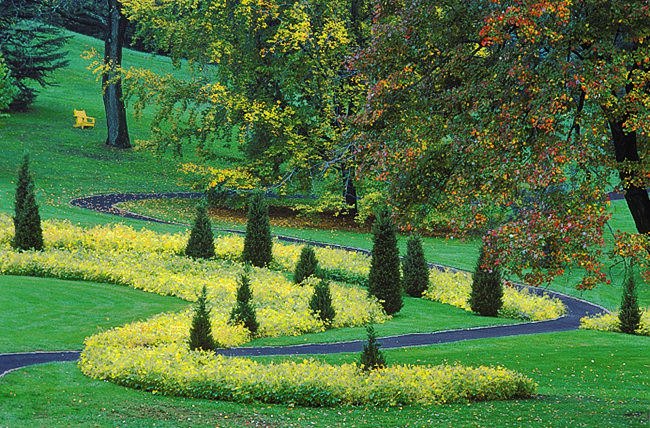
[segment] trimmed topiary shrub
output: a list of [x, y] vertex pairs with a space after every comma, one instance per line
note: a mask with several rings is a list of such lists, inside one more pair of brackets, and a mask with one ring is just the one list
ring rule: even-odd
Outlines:
[[13, 248], [19, 251], [30, 250], [34, 250], [39, 251], [43, 249], [43, 236], [39, 209], [36, 201], [35, 188], [29, 166], [29, 154], [25, 153], [21, 167], [19, 171], [15, 197], [15, 214], [13, 219], [15, 232], [12, 244]]
[[636, 286], [631, 275], [626, 282], [623, 292], [620, 312], [618, 316], [619, 320], [619, 327], [621, 332], [628, 334], [635, 334], [635, 332], [639, 327], [641, 319], [641, 311], [639, 307], [637, 294], [636, 290]]
[[210, 310], [207, 306], [207, 287], [204, 285], [198, 297], [194, 310], [194, 312], [190, 329], [190, 335], [188, 343], [190, 350], [195, 350], [214, 351], [218, 346], [212, 334], [210, 319]]
[[309, 308], [312, 313], [323, 322], [326, 327], [330, 326], [336, 314], [336, 312], [332, 304], [332, 300], [329, 281], [321, 280], [314, 286], [314, 291], [309, 303]]
[[248, 214], [244, 247], [242, 255], [243, 261], [251, 264], [257, 267], [266, 267], [272, 262], [272, 241], [270, 229], [270, 224], [268, 216], [268, 207], [266, 203], [264, 193], [257, 191], [251, 195], [249, 202]]
[[420, 298], [429, 286], [429, 268], [427, 264], [422, 246], [422, 241], [420, 236], [416, 234], [411, 236], [407, 242], [407, 252], [402, 262], [403, 282], [404, 291], [409, 295], [413, 297]]
[[185, 249], [185, 255], [189, 257], [196, 258], [209, 259], [215, 257], [215, 252], [214, 237], [212, 232], [212, 228], [209, 216], [207, 212], [207, 207], [203, 204], [198, 204], [196, 208], [196, 216], [194, 224], [189, 237], [187, 245]]
[[386, 359], [379, 349], [381, 345], [376, 340], [376, 333], [373, 326], [371, 325], [366, 328], [368, 337], [368, 341], [363, 343], [363, 349], [360, 360], [360, 365], [362, 370], [367, 372], [373, 370], [386, 367]]
[[472, 311], [484, 316], [496, 317], [503, 304], [503, 285], [500, 270], [497, 268], [492, 269], [484, 267], [485, 263], [485, 252], [482, 247], [479, 256], [473, 277], [469, 303]]
[[300, 284], [306, 279], [313, 275], [315, 276], [317, 271], [318, 265], [318, 261], [314, 249], [310, 246], [304, 246], [301, 250], [300, 257], [295, 269], [293, 279], [295, 284]]
[[256, 312], [252, 303], [252, 293], [250, 287], [250, 280], [246, 274], [241, 274], [239, 280], [239, 286], [237, 290], [236, 302], [230, 314], [230, 321], [232, 325], [242, 324], [248, 329], [253, 336], [256, 334], [259, 327], [259, 324], [256, 319]]
[[399, 253], [397, 246], [396, 228], [392, 221], [388, 210], [384, 209], [378, 213], [372, 228], [373, 236], [373, 243], [371, 263], [368, 280], [368, 293], [377, 298], [389, 316], [398, 313], [403, 305], [401, 290], [401, 275]]

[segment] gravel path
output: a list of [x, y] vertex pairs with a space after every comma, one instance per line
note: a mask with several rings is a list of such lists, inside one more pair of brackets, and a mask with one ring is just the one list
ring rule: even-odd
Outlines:
[[[537, 334], [569, 331], [578, 329], [581, 317], [607, 312], [605, 308], [586, 301], [551, 291], [532, 287], [527, 287], [533, 292], [560, 299], [567, 308], [567, 315], [554, 320], [456, 330], [443, 331], [428, 333], [418, 333], [380, 338], [378, 341], [384, 349], [422, 346], [468, 340]], [[99, 195], [71, 200], [71, 205], [127, 218], [162, 223], [171, 223], [122, 210], [114, 206], [117, 203], [136, 200], [170, 198], [201, 198], [201, 193], [160, 193], [138, 194], [132, 193]], [[258, 356], [331, 354], [347, 352], [361, 352], [363, 341], [353, 341], [322, 344], [310, 344], [276, 347], [243, 347], [222, 350], [218, 353], [229, 356]], [[77, 361], [81, 352], [42, 352], [7, 354], [0, 354], [0, 376], [24, 366], [57, 361]], [[307, 243], [311, 245], [335, 247], [369, 254], [368, 250], [317, 242], [307, 242], [296, 238], [277, 236], [280, 240], [296, 243]], [[226, 232], [243, 233], [235, 230], [217, 229]], [[442, 270], [442, 266], [432, 265]]]

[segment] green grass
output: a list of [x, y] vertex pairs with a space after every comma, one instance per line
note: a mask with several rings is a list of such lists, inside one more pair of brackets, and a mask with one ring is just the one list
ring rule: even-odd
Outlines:
[[190, 303], [177, 298], [157, 295], [125, 287], [97, 283], [17, 276], [0, 276], [0, 306], [2, 313], [0, 328], [0, 353], [43, 350], [48, 351], [82, 349], [85, 338], [100, 331], [152, 316], [159, 313], [186, 309]]
[[[21, 369], [0, 378], [0, 426], [18, 427], [87, 426], [168, 427], [212, 426], [231, 427], [251, 426], [388, 427], [408, 426], [483, 427], [506, 426], [539, 427], [627, 427], [650, 426], [649, 373], [650, 338], [582, 331], [565, 333], [483, 340], [407, 349], [384, 351], [391, 364], [438, 364], [443, 362], [467, 364], [502, 365], [530, 376], [540, 384], [537, 399], [424, 407], [312, 409], [270, 405], [247, 405], [172, 397], [162, 397], [84, 378], [74, 363], [58, 363]], [[61, 86], [43, 89], [31, 113], [13, 115], [0, 126], [0, 212], [12, 213], [15, 178], [23, 149], [30, 149], [42, 218], [60, 218], [84, 225], [119, 222], [166, 232], [179, 231], [182, 227], [132, 221], [71, 207], [66, 203], [73, 197], [102, 193], [127, 191], [148, 192], [188, 190], [176, 169], [178, 160], [167, 157], [156, 159], [146, 152], [110, 150], [104, 147], [105, 127], [100, 86], [79, 56], [88, 44], [100, 48], [103, 42], [76, 35], [68, 47], [72, 66], [55, 74], [54, 78]], [[112, 285], [0, 276], [0, 352], [42, 349], [78, 349], [84, 337], [98, 330], [149, 316], [154, 313], [187, 307], [185, 302]], [[381, 335], [476, 325], [486, 321], [461, 310], [410, 298], [402, 313], [391, 322], [377, 327]], [[429, 261], [469, 270], [474, 267], [478, 242], [426, 238], [425, 247]], [[274, 228], [274, 233], [370, 249], [370, 235], [308, 229]], [[564, 283], [557, 281], [552, 287], [614, 308], [620, 300], [620, 285], [604, 286], [586, 293], [575, 292], [571, 277]], [[304, 337], [259, 340], [255, 344], [298, 343], [361, 338], [364, 329], [343, 329]], [[168, 60], [126, 50], [123, 64], [172, 71]], [[83, 131], [73, 128], [72, 108], [86, 109], [89, 115], [97, 117], [97, 128]], [[634, 229], [623, 201], [613, 203], [612, 229]], [[129, 120], [132, 139], [147, 139], [146, 115], [142, 124]], [[358, 354], [318, 357], [333, 363], [357, 360]], [[642, 304], [650, 302], [650, 291], [645, 285], [640, 294]], [[184, 160], [192, 160], [192, 152]]]

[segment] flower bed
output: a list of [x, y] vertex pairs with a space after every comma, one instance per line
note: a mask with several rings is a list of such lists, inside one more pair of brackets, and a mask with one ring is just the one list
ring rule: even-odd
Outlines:
[[[503, 306], [499, 313], [501, 317], [538, 321], [558, 318], [566, 313], [566, 308], [559, 299], [551, 298], [547, 295], [537, 296], [525, 288], [520, 290], [508, 286], [504, 287]], [[464, 272], [452, 272], [448, 270], [444, 272], [434, 269], [430, 273], [430, 285], [423, 297], [429, 299], [472, 311], [468, 302], [470, 297], [472, 280], [472, 275]]]
[[[581, 318], [581, 323], [580, 328], [583, 329], [613, 332], [620, 332], [620, 326], [618, 316], [618, 312], [611, 312], [613, 313], [600, 314], [588, 317]], [[637, 335], [650, 336], [650, 309], [645, 307], [642, 311], [640, 326], [635, 332]]]

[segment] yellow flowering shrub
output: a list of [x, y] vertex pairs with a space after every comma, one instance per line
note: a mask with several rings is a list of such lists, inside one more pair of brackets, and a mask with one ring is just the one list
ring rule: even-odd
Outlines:
[[529, 397], [535, 393], [537, 385], [530, 378], [502, 367], [426, 366], [394, 366], [364, 374], [356, 364], [331, 365], [310, 359], [264, 364], [245, 358], [230, 358], [208, 352], [190, 352], [184, 344], [174, 343], [153, 347], [102, 346], [94, 336], [89, 339], [79, 361], [80, 368], [87, 376], [157, 393], [240, 402], [258, 402], [318, 406], [357, 405], [424, 405], [482, 400], [501, 400], [517, 397]]
[[[583, 329], [612, 332], [620, 332], [620, 326], [618, 316], [618, 312], [613, 312], [611, 313], [607, 313], [581, 318], [581, 323], [580, 328]], [[646, 308], [641, 310], [641, 319], [639, 328], [635, 332], [637, 335], [650, 336], [650, 308]]]
[[[499, 313], [501, 317], [538, 321], [552, 319], [562, 316], [566, 313], [566, 308], [559, 299], [550, 297], [545, 294], [541, 296], [535, 295], [526, 288], [520, 289], [504, 286], [503, 306]], [[471, 292], [472, 276], [468, 273], [462, 272], [442, 271], [433, 268], [430, 272], [430, 286], [423, 296], [425, 298], [454, 306], [470, 311], [469, 299]]]

